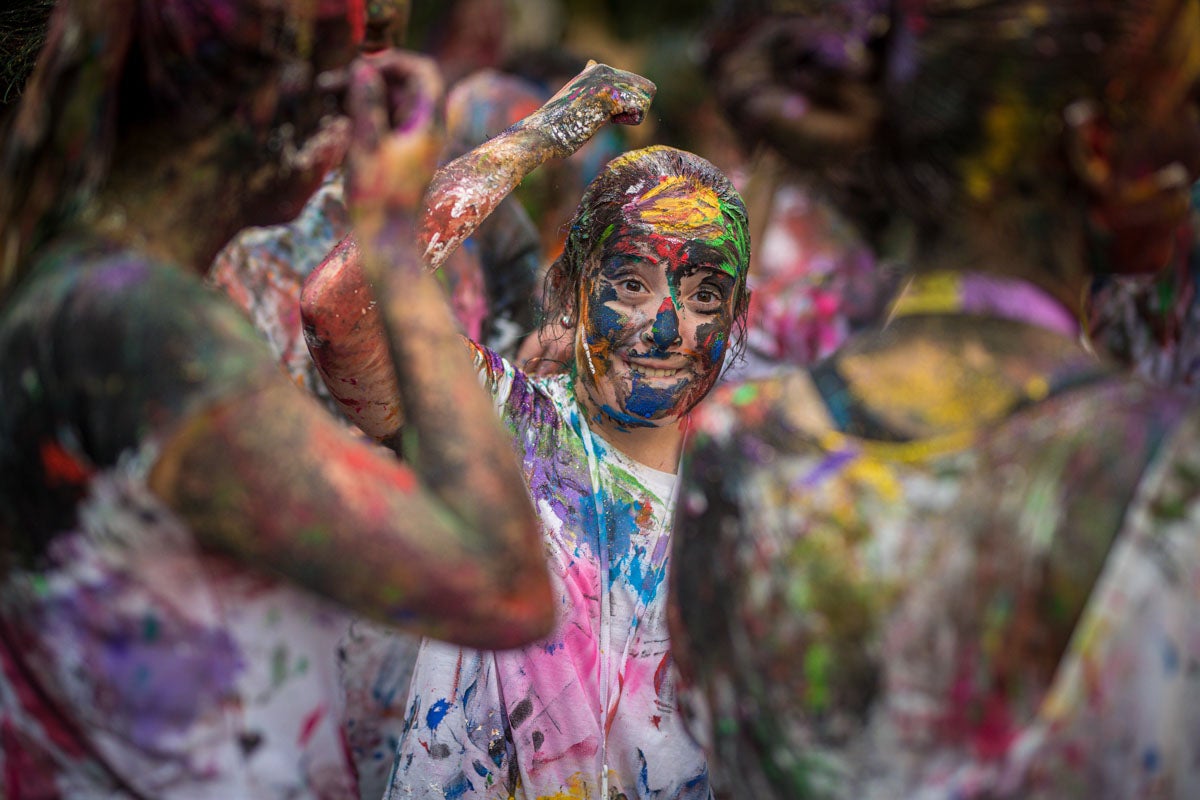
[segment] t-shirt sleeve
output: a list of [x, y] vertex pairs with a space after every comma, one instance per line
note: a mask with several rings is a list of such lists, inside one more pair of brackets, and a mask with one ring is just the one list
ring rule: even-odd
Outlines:
[[69, 253], [57, 263], [43, 263], [10, 300], [0, 326], [0, 404], [5, 410], [0, 425], [0, 523], [18, 526], [25, 532], [46, 536], [70, 522], [92, 472], [114, 465], [122, 455], [157, 437], [168, 435], [181, 420], [233, 393], [261, 382], [279, 371], [265, 343], [255, 333], [248, 320], [195, 277], [121, 250], [96, 253]]
[[530, 435], [530, 429], [556, 428], [560, 419], [559, 409], [540, 381], [532, 378], [490, 349], [473, 342], [469, 342], [482, 385], [492, 398], [496, 413], [514, 435], [521, 430]]

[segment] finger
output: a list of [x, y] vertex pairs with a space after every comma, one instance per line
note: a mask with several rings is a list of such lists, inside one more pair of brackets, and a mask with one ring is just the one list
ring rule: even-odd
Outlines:
[[396, 131], [407, 133], [430, 128], [437, 122], [438, 112], [444, 93], [444, 86], [440, 72], [432, 60], [416, 54], [403, 51], [391, 50], [371, 57], [372, 64], [380, 73], [385, 83], [387, 107], [391, 128]]
[[619, 90], [614, 93], [617, 107], [612, 116], [612, 121], [617, 124], [636, 125], [642, 122], [656, 91], [656, 87], [653, 83], [638, 76], [630, 76], [636, 80], [630, 81], [629, 88]]
[[353, 150], [361, 152], [374, 152], [389, 131], [385, 82], [377, 70], [365, 59], [358, 59], [352, 67], [347, 106], [353, 126], [352, 138]]

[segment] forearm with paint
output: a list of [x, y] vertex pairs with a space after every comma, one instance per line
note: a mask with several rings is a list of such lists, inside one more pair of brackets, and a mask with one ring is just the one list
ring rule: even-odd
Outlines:
[[426, 212], [420, 227], [426, 265], [435, 270], [528, 174], [552, 158], [564, 158], [573, 154], [606, 123], [639, 124], [655, 92], [654, 84], [640, 76], [604, 65], [592, 63], [538, 110], [500, 134], [438, 170], [425, 195]]

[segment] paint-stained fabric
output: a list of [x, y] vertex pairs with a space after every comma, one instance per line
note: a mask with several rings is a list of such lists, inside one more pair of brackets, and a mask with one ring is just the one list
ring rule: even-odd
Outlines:
[[[992, 309], [978, 315], [915, 308], [865, 343], [859, 341], [813, 372], [723, 389], [700, 412], [683, 488], [675, 590], [687, 635], [676, 643], [677, 657], [696, 687], [683, 694], [720, 758], [714, 769], [735, 798], [1186, 798], [1200, 795], [1200, 418], [1185, 399], [1122, 376], [1081, 352], [1052, 316], [1027, 325], [1038, 298], [1029, 292], [1001, 320], [993, 286]], [[811, 386], [834, 424], [823, 432], [794, 404]]]
[[578, 407], [567, 376], [532, 380], [486, 349], [476, 350], [481, 373], [522, 459], [527, 485], [540, 517], [559, 606], [559, 622], [552, 636], [529, 647], [503, 652], [482, 652], [424, 641], [410, 693], [406, 728], [393, 769], [388, 798], [573, 798], [708, 798], [706, 759], [683, 729], [677, 712], [674, 674], [666, 627], [666, 577], [675, 477], [633, 462], [590, 433]]
[[0, 794], [9, 800], [95, 798], [357, 799], [354, 772], [339, 729], [336, 650], [347, 619], [322, 600], [198, 549], [187, 529], [147, 489], [146, 471], [175, 424], [279, 369], [271, 353], [242, 315], [194, 278], [118, 247], [85, 240], [52, 247], [5, 306], [0, 324], [0, 517], [9, 568], [0, 587]]

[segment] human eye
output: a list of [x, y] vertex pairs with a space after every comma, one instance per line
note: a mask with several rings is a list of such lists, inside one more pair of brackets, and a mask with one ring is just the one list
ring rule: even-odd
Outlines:
[[720, 309], [725, 298], [725, 292], [721, 287], [709, 282], [703, 282], [690, 294], [690, 299], [696, 310], [705, 313], [714, 313]]
[[638, 293], [644, 290], [645, 286], [640, 279], [632, 277], [626, 277], [619, 279], [618, 284], [624, 290], [631, 293]]

